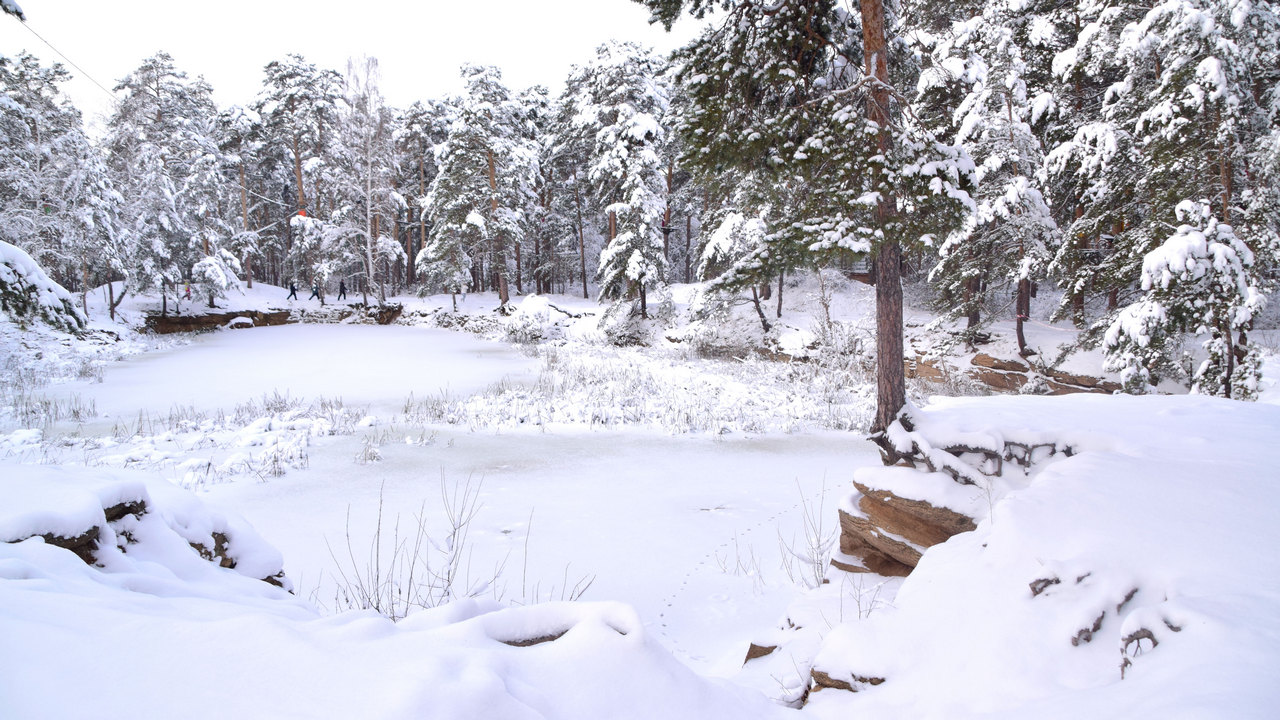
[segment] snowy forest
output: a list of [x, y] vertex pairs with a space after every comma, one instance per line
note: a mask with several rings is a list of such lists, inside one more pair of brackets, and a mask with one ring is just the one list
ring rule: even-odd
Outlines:
[[[1055, 287], [1062, 297], [1054, 318], [1070, 318], [1134, 392], [1172, 376], [1208, 394], [1247, 398], [1256, 393], [1260, 357], [1248, 331], [1277, 272], [1280, 152], [1280, 22], [1270, 2], [1071, 3], [991, 1], [889, 10], [884, 81], [864, 75], [862, 18], [837, 2], [691, 3], [690, 12], [721, 14], [694, 43], [667, 59], [632, 44], [607, 43], [563, 80], [564, 92], [508, 88], [496, 67], [463, 66], [465, 93], [393, 109], [380, 96], [377, 60], [359, 58], [339, 72], [287, 55], [265, 67], [260, 94], [242, 105], [216, 108], [207, 83], [187, 75], [163, 52], [148, 58], [114, 88], [119, 100], [101, 138], [86, 137], [79, 112], [58, 89], [67, 72], [23, 54], [4, 60], [2, 232], [74, 294], [115, 281], [119, 295], [194, 286], [212, 303], [239, 282], [312, 285], [331, 296], [342, 279], [371, 303], [409, 289], [427, 293], [495, 290], [504, 306], [513, 294], [582, 292], [605, 301], [661, 305], [669, 284], [704, 281], [727, 294], [749, 290], [765, 332], [770, 326], [768, 299], [787, 275], [829, 268], [876, 273], [882, 244], [900, 246], [902, 270], [927, 282], [938, 313], [964, 319], [967, 340], [979, 339], [991, 318], [1026, 321], [1032, 292]], [[652, 1], [655, 20], [671, 23], [685, 3]], [[1203, 347], [1193, 363], [1185, 354], [1186, 337], [1200, 335]], [[884, 124], [867, 115], [868, 92], [885, 108]]]
[[[229, 104], [160, 47], [112, 85], [110, 112], [92, 122], [65, 92], [73, 69], [4, 47], [0, 51], [0, 717], [762, 720], [861, 718], [1273, 718], [1280, 703], [1280, 482], [1280, 5], [1272, 0], [952, 0], [617, 0], [642, 7], [656, 28], [698, 23], [693, 40], [669, 54], [605, 37], [562, 77], [514, 88], [495, 64], [422, 69], [456, 76], [458, 91], [393, 107], [375, 56], [329, 68], [288, 51], [262, 67], [257, 93]], [[0, 0], [0, 22], [26, 22], [17, 2]]]

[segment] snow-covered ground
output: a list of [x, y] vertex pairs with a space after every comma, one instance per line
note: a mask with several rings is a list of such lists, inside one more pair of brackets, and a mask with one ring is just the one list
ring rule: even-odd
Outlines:
[[[1274, 549], [1280, 389], [1253, 405], [1193, 397], [1001, 397], [930, 401], [918, 412], [920, 436], [989, 443], [1029, 438], [1072, 445], [1074, 455], [973, 487], [881, 465], [859, 433], [871, 400], [857, 356], [792, 364], [742, 357], [707, 359], [689, 349], [727, 340], [681, 322], [646, 348], [613, 349], [594, 327], [600, 307], [572, 297], [527, 298], [515, 317], [493, 326], [492, 296], [470, 295], [460, 309], [499, 336], [543, 337], [535, 349], [439, 328], [451, 298], [408, 299], [402, 325], [294, 325], [154, 340], [129, 334], [91, 303], [92, 336], [72, 343], [52, 332], [0, 324], [8, 365], [25, 373], [33, 387], [6, 391], [0, 441], [0, 541], [100, 527], [98, 569], [36, 537], [0, 546], [0, 717], [239, 717], [734, 718], [787, 716], [812, 666], [864, 690], [814, 692], [803, 712], [818, 717], [1269, 717], [1280, 704], [1280, 584]], [[815, 589], [854, 473], [865, 485], [915, 488], [980, 518], [978, 530], [933, 547], [906, 581], [833, 572]], [[825, 331], [811, 287], [792, 288], [776, 342], [805, 347]], [[832, 299], [840, 333], [852, 345], [865, 333], [869, 294], [855, 284]], [[320, 307], [260, 284], [229, 310]], [[217, 543], [221, 533], [235, 568], [216, 567], [190, 548]], [[107, 522], [107, 506], [144, 501], [149, 512]], [[751, 641], [781, 646], [772, 656], [741, 664]], [[735, 333], [760, 335], [752, 313], [740, 307]], [[360, 590], [400, 621], [358, 609]], [[1031, 337], [1045, 346], [1066, 329], [1044, 323]], [[135, 322], [150, 300], [128, 299], [120, 314]], [[698, 299], [678, 288], [673, 311], [681, 314]], [[260, 580], [282, 569], [293, 594]], [[1071, 641], [1101, 618], [1088, 643]], [[1059, 580], [1033, 595], [1032, 582]]]

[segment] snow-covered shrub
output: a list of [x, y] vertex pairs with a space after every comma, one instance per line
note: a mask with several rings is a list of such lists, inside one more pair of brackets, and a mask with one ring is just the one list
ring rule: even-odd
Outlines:
[[200, 293], [207, 297], [211, 308], [216, 298], [226, 297], [229, 290], [238, 290], [241, 286], [236, 274], [241, 270], [239, 261], [229, 250], [221, 249], [216, 253], [206, 256], [194, 264], [191, 271], [192, 281], [200, 289]]
[[70, 293], [48, 277], [44, 271], [26, 252], [7, 242], [0, 241], [0, 311], [20, 322], [36, 319], [63, 331], [78, 334], [85, 329], [87, 321], [76, 306]]
[[512, 342], [523, 344], [563, 337], [563, 330], [556, 324], [549, 301], [544, 296], [530, 295], [523, 300], [505, 322], [504, 326], [507, 339]]
[[609, 343], [616, 346], [633, 346], [646, 344], [647, 336], [647, 330], [642, 320], [636, 303], [625, 300], [619, 300], [610, 305], [602, 314], [599, 324], [599, 328]]
[[700, 290], [691, 299], [689, 310], [693, 320], [678, 332], [668, 333], [667, 337], [687, 344], [698, 355], [704, 357], [739, 357], [749, 354], [760, 347], [755, 340], [759, 332], [759, 324], [753, 321], [735, 317], [733, 311], [736, 304], [736, 296], [732, 293], [713, 290]]

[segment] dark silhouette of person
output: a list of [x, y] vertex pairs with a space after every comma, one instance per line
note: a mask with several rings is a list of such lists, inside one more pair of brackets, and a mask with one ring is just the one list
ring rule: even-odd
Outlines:
[[298, 300], [297, 294], [296, 284], [291, 281], [289, 286], [290, 292], [287, 298], [288, 299]]
[[312, 290], [311, 294], [308, 299], [319, 299], [319, 287], [318, 282], [313, 281]]
[[338, 299], [341, 300], [346, 298], [347, 291], [344, 280], [340, 280], [339, 286]]

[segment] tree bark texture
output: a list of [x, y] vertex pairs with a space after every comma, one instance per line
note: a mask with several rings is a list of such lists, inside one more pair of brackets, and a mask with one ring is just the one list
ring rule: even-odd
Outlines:
[[[905, 404], [905, 375], [903, 353], [903, 302], [901, 280], [901, 249], [896, 238], [888, 229], [895, 212], [895, 202], [885, 184], [883, 168], [875, 168], [874, 185], [880, 193], [877, 209], [878, 225], [885, 232], [876, 254], [877, 380], [877, 411], [871, 430], [875, 433], [885, 431]], [[877, 81], [868, 95], [868, 118], [878, 126], [877, 144], [881, 157], [888, 157], [891, 144], [888, 113], [889, 93], [883, 0], [860, 0], [866, 73]]]

